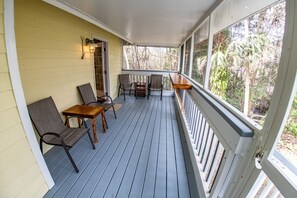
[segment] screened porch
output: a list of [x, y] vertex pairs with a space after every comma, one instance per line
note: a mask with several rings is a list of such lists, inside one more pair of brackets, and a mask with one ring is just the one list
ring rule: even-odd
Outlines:
[[61, 147], [55, 147], [45, 154], [45, 159], [55, 183], [55, 186], [44, 196], [47, 197], [142, 197], [199, 197], [195, 183], [192, 166], [189, 160], [188, 152], [185, 142], [185, 138], [177, 116], [177, 111], [174, 97], [167, 96], [161, 101], [159, 96], [153, 96], [148, 100], [144, 97], [127, 96], [125, 103], [122, 96], [115, 100], [115, 103], [120, 104], [121, 108], [117, 112], [117, 119], [114, 118], [113, 114], [110, 110], [105, 114], [108, 122], [109, 128], [105, 134], [102, 133], [102, 126], [99, 118], [97, 126], [97, 132], [99, 136], [99, 141], [96, 145], [96, 150], [91, 150], [91, 145], [86, 135], [70, 151], [81, 172], [76, 173], [70, 163], [64, 151]]

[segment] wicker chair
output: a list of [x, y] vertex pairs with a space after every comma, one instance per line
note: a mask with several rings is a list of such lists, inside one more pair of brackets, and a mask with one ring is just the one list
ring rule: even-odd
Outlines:
[[[50, 145], [61, 146], [63, 147], [77, 174], [79, 171], [74, 161], [69, 152], [69, 149], [73, 147], [73, 146], [83, 135], [87, 133], [92, 145], [93, 149], [95, 149], [95, 146], [93, 142], [86, 124], [83, 118], [82, 119], [85, 128], [69, 128], [65, 126], [52, 98], [53, 97], [49, 97], [28, 105], [28, 109], [30, 117], [40, 137], [40, 148], [42, 153], [43, 151], [42, 142]], [[64, 122], [66, 123], [68, 119]]]
[[149, 96], [152, 90], [155, 91], [161, 91], [161, 95], [160, 100], [162, 100], [163, 88], [163, 76], [161, 75], [153, 75], [153, 73], [150, 77], [150, 80], [148, 86], [148, 90], [147, 99], [149, 99]]
[[[115, 104], [110, 96], [106, 95], [101, 96], [96, 98], [93, 91], [91, 86], [90, 83], [86, 83], [88, 84], [81, 85], [77, 87], [78, 89], [84, 104], [86, 105], [95, 106], [101, 106], [103, 107], [105, 112], [112, 107], [114, 115], [115, 119], [117, 118], [114, 107], [114, 103]], [[108, 128], [107, 122], [106, 124], [107, 128]], [[106, 118], [105, 121], [106, 123]]]
[[120, 74], [119, 77], [119, 83], [118, 96], [119, 97], [121, 91], [123, 93], [124, 97], [124, 102], [125, 100], [125, 92], [128, 91], [129, 91], [129, 95], [131, 95], [132, 85], [132, 83], [130, 83], [129, 76], [129, 74]]

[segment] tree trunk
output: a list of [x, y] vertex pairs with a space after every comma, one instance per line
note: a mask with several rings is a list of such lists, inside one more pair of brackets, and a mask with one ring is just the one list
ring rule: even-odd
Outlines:
[[250, 62], [248, 61], [246, 65], [246, 74], [245, 78], [246, 76], [245, 83], [245, 88], [244, 103], [244, 109], [243, 113], [246, 115], [248, 115], [249, 109], [249, 104], [250, 88]]
[[[250, 62], [249, 57], [247, 57], [248, 59], [246, 63], [246, 73], [245, 78], [246, 76], [245, 83], [245, 89], [244, 102], [244, 106], [243, 113], [246, 115], [248, 115], [249, 111], [249, 104], [250, 88]], [[244, 22], [245, 34], [245, 39], [248, 39], [248, 20], [247, 18]], [[247, 40], [246, 42], [248, 42]]]

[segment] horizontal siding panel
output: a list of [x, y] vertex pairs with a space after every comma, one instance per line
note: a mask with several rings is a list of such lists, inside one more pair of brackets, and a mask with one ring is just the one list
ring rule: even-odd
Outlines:
[[85, 76], [91, 76], [95, 74], [91, 73], [95, 70], [93, 69], [95, 68], [87, 66], [83, 67], [77, 66], [79, 67], [72, 67], [52, 68], [46, 68], [35, 70], [30, 70], [22, 71], [21, 76], [24, 83], [36, 80], [47, 81], [48, 81], [48, 85], [52, 85], [52, 80], [57, 80], [58, 82], [65, 81], [64, 79], [73, 79], [74, 82], [76, 78], [77, 79], [80, 78], [80, 75]]
[[[49, 49], [58, 50], [77, 51], [81, 51], [81, 46], [80, 39], [79, 37], [75, 37], [75, 39], [76, 40], [67, 42], [68, 41], [63, 41], [46, 38], [40, 38], [28, 37], [28, 38], [21, 40], [17, 43], [19, 49], [25, 48], [23, 49], [25, 49], [29, 47], [35, 49]], [[26, 37], [23, 35], [18, 35], [21, 37]], [[87, 50], [87, 46], [85, 46], [86, 51]]]
[[9, 74], [7, 73], [0, 73], [0, 92], [2, 92], [7, 91], [12, 89], [10, 78]]
[[[31, 152], [27, 152], [26, 154], [21, 157], [18, 161], [5, 169], [1, 170], [0, 175], [1, 180], [0, 181], [0, 187], [12, 193], [13, 189], [9, 189], [9, 186], [14, 182], [18, 180], [23, 180], [27, 179], [23, 177], [22, 174], [27, 170], [33, 167], [34, 167], [34, 169], [38, 170], [36, 166], [35, 160]], [[25, 184], [28, 182], [24, 182]]]
[[[91, 67], [91, 63], [93, 63], [93, 60], [91, 59], [87, 59], [81, 60], [80, 57], [76, 57], [76, 58], [63, 59], [63, 61], [62, 61], [58, 59], [53, 59], [49, 58], [45, 59], [29, 59], [25, 58], [20, 61], [19, 64], [21, 72], [25, 71], [26, 70], [34, 70], [39, 69], [46, 68], [65, 67], [63, 66], [70, 67], [79, 67], [77, 66], [86, 67]], [[65, 63], [65, 62], [67, 62], [66, 66]]]
[[10, 109], [16, 106], [15, 100], [12, 91], [4, 91], [6, 92], [1, 92], [0, 95], [0, 112]]
[[[24, 163], [23, 167], [13, 167], [16, 168], [23, 170], [21, 171], [14, 171], [18, 173], [18, 174], [19, 175], [15, 174], [15, 179], [10, 181], [11, 180], [7, 180], [5, 191], [3, 193], [4, 197], [15, 197], [19, 194], [23, 193], [24, 190], [31, 185], [35, 178], [38, 177], [39, 172], [38, 171], [37, 172], [38, 168], [36, 164], [31, 164], [23, 162]], [[34, 195], [32, 191], [30, 196], [30, 198]], [[27, 161], [33, 160], [32, 157], [31, 159], [27, 159]], [[32, 156], [32, 154], [30, 152], [27, 157], [30, 155]], [[11, 172], [14, 170], [8, 170]], [[32, 189], [33, 185], [32, 187], [29, 189]]]
[[0, 0], [0, 13], [3, 14], [4, 6], [3, 8], [4, 3], [4, 0]]
[[[42, 29], [40, 29], [44, 27], [32, 28], [25, 26], [27, 27], [22, 28], [19, 26], [17, 26], [16, 31], [16, 36], [22, 38], [40, 39], [41, 40], [45, 42], [51, 42], [51, 41], [55, 43], [58, 42], [61, 44], [66, 43], [66, 47], [67, 46], [70, 46], [72, 42], [72, 46], [76, 46], [76, 48], [73, 48], [70, 50], [77, 49], [77, 46], [81, 46], [81, 40], [80, 36], [84, 36], [81, 34], [74, 34], [73, 36], [73, 31], [68, 32], [58, 33], [53, 31]], [[20, 47], [29, 47], [24, 45], [28, 42], [26, 42], [18, 41], [17, 39], [17, 46]], [[65, 35], [70, 35], [66, 37]], [[19, 31], [17, 30], [20, 29]]]
[[6, 159], [0, 162], [0, 170], [3, 170], [10, 166], [14, 163], [18, 163], [18, 160], [28, 152], [30, 151], [30, 148], [28, 142], [26, 138], [23, 138], [14, 144], [10, 147], [6, 149], [0, 153], [0, 159]]
[[29, 198], [27, 197], [34, 198], [38, 198], [43, 197], [44, 193], [45, 192], [46, 192], [48, 188], [47, 187], [46, 183], [42, 182], [39, 182], [43, 180], [43, 177], [41, 175], [37, 175], [31, 183], [23, 189], [24, 190], [15, 197], [20, 198]]
[[[71, 51], [72, 50], [67, 50], [49, 49], [23, 48], [18, 48], [18, 51], [22, 51], [22, 53], [19, 53], [18, 57], [21, 59], [23, 58], [32, 59], [36, 59], [34, 58], [41, 59], [45, 58], [47, 59], [51, 58], [58, 59], [70, 58], [74, 58], [81, 57], [81, 50]], [[79, 49], [79, 47], [76, 48]]]
[[[17, 108], [13, 108], [6, 110], [7, 111], [0, 112], [0, 133], [18, 124], [20, 124], [20, 119]], [[0, 169], [1, 171], [1, 167]]]
[[0, 54], [0, 73], [7, 73], [8, 71], [8, 66], [7, 61], [6, 54]]
[[0, 33], [4, 33], [4, 23], [3, 14], [0, 14]]
[[[52, 12], [48, 12], [48, 9], [44, 10], [41, 9], [43, 8], [38, 8], [34, 10], [34, 14], [33, 16], [32, 14], [32, 10], [34, 5], [31, 4], [27, 10], [23, 5], [21, 9], [17, 9], [18, 16], [19, 15], [24, 17], [17, 21], [16, 20], [16, 25], [25, 25], [32, 28], [45, 27], [45, 29], [50, 30], [54, 32], [64, 32], [71, 30], [75, 30], [75, 31], [79, 30], [83, 32], [87, 32], [85, 28], [90, 29], [97, 29], [101, 34], [106, 35], [111, 34], [106, 31], [102, 29], [96, 28], [97, 27], [96, 26], [70, 14], [66, 12], [56, 9], [54, 9], [54, 13]], [[38, 18], [34, 17], [34, 15], [36, 15], [40, 16]], [[48, 5], [45, 6], [48, 7]], [[63, 20], [60, 19], [63, 18]]]
[[[7, 149], [18, 142], [25, 137], [25, 132], [24, 134], [23, 128], [21, 124], [19, 124], [9, 129], [4, 132], [0, 133], [0, 152], [4, 152], [5, 149]], [[2, 171], [1, 169], [0, 172]], [[11, 157], [13, 157], [12, 155]]]
[[0, 34], [0, 44], [1, 42], [0, 47], [0, 53], [6, 53], [5, 43], [4, 36], [3, 34]]

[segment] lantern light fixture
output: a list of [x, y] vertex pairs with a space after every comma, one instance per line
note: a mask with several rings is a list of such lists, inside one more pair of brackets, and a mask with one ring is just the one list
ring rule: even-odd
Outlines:
[[93, 39], [85, 38], [81, 36], [82, 53], [81, 59], [84, 59], [84, 56], [86, 52], [84, 50], [84, 46], [88, 46], [89, 47], [89, 51], [90, 53], [94, 53], [95, 51], [95, 47], [96, 49], [97, 45]]

